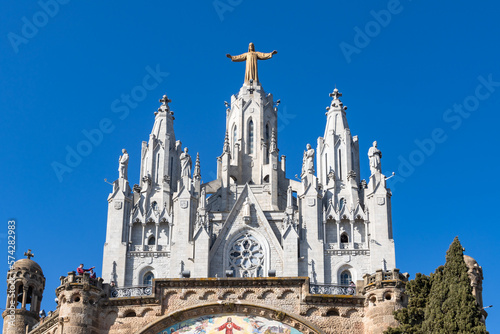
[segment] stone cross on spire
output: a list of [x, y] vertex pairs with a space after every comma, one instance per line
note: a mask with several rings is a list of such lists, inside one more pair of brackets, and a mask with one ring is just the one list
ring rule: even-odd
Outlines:
[[333, 98], [331, 105], [331, 107], [339, 107], [346, 111], [347, 107], [344, 107], [342, 102], [341, 102], [339, 98], [342, 96], [342, 92], [341, 94], [336, 87], [335, 88], [332, 93], [329, 94], [329, 96]]
[[158, 101], [162, 103], [167, 106], [168, 106], [168, 103], [172, 102], [171, 99], [168, 98], [167, 95], [163, 95], [162, 99], [161, 99]]
[[332, 93], [329, 94], [329, 96], [334, 98], [334, 100], [339, 100], [339, 97], [343, 96], [341, 95], [343, 94], [339, 92], [337, 88], [335, 88]]
[[[164, 111], [169, 113], [173, 115], [173, 112], [171, 112], [169, 107], [168, 103], [172, 102], [171, 99], [168, 98], [167, 95], [163, 95], [163, 97], [158, 101], [162, 103], [162, 104], [158, 110], [158, 112], [162, 112]], [[156, 113], [155, 114], [156, 116]]]
[[30, 258], [36, 256], [31, 252], [31, 248], [30, 250], [29, 248], [27, 252], [24, 252], [24, 256], [27, 256], [28, 259], [32, 259]]

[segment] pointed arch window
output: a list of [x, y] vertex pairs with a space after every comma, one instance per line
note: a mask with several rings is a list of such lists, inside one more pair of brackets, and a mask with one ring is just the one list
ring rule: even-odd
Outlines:
[[339, 211], [341, 211], [344, 207], [345, 203], [345, 199], [343, 198], [341, 198], [339, 202]]
[[342, 153], [340, 148], [338, 151], [339, 160], [338, 158], [339, 164], [339, 179], [342, 180]]
[[340, 285], [347, 286], [349, 286], [351, 281], [352, 281], [352, 276], [349, 270], [344, 270], [340, 275]]
[[148, 239], [148, 245], [155, 245], [155, 238], [156, 237], [152, 236]]
[[254, 125], [252, 120], [250, 120], [248, 128], [248, 152], [249, 154], [253, 154], [254, 152]]
[[235, 148], [237, 141], [237, 127], [238, 126], [234, 125], [233, 130], [233, 148]]
[[144, 276], [143, 280], [143, 284], [146, 285], [152, 285], [152, 281], [154, 278], [154, 274], [151, 272], [147, 272]]
[[345, 232], [341, 234], [340, 239], [341, 243], [347, 243], [349, 242], [349, 238], [347, 233]]
[[265, 129], [265, 150], [264, 163], [267, 164], [269, 163], [269, 154], [270, 136], [270, 132], [269, 123], [267, 123]]

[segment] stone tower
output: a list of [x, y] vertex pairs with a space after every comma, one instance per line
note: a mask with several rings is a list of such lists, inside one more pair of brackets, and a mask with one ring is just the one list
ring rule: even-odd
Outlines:
[[176, 141], [173, 127], [174, 113], [170, 110], [169, 101], [166, 95], [160, 100], [162, 104], [155, 113], [155, 120], [148, 142], [142, 142], [140, 177], [140, 184], [134, 185], [132, 193], [129, 185], [126, 171], [128, 160], [119, 167], [125, 169], [113, 184], [113, 190], [108, 199], [108, 221], [103, 260], [103, 276], [106, 281], [113, 281], [119, 286], [144, 284], [144, 277], [170, 277], [169, 264], [169, 258], [172, 239], [173, 208], [174, 202], [173, 196], [179, 185], [181, 145], [180, 141]]
[[91, 278], [87, 272], [82, 275], [76, 275], [74, 271], [68, 273], [68, 277], [61, 277], [61, 284], [56, 290], [58, 305], [59, 328], [61, 333], [70, 334], [95, 334], [99, 333], [99, 301], [106, 296], [102, 282], [102, 278]]
[[380, 158], [382, 154], [375, 146], [369, 150], [370, 174], [368, 185], [365, 180], [360, 180], [360, 157], [358, 136], [352, 136], [346, 117], [347, 108], [339, 98], [343, 96], [336, 87], [331, 94], [332, 100], [326, 111], [327, 118], [324, 136], [318, 138], [317, 155], [317, 169], [318, 181], [322, 188], [322, 215], [317, 219], [322, 223], [319, 231], [321, 240], [325, 247], [325, 283], [345, 284], [346, 279], [360, 280], [363, 275], [381, 269], [385, 270], [395, 268], [395, 249], [392, 234], [391, 201], [391, 192], [386, 186], [386, 178], [381, 172]]
[[39, 322], [39, 313], [45, 285], [45, 279], [41, 268], [36, 262], [30, 259], [34, 256], [29, 249], [25, 254], [27, 258], [16, 261], [8, 272], [7, 277], [7, 298], [6, 309], [2, 315], [4, 320], [3, 329], [3, 334], [23, 334], [32, 329], [35, 324]]
[[407, 297], [404, 293], [404, 288], [409, 276], [408, 274], [401, 274], [397, 268], [390, 271], [378, 270], [372, 275], [367, 274], [363, 276], [364, 284], [362, 292], [365, 297], [365, 330], [370, 333], [375, 334], [382, 334], [389, 326], [396, 327], [399, 323], [394, 319], [393, 312], [407, 306], [408, 301]]

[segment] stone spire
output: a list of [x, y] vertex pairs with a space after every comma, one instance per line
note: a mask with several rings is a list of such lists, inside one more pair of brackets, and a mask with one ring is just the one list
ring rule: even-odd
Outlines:
[[196, 158], [194, 170], [193, 174], [193, 178], [196, 179], [201, 179], [201, 175], [200, 162], [199, 153], [198, 151]]
[[[132, 272], [126, 271], [127, 253], [136, 249], [129, 247], [133, 240], [140, 240], [134, 247], [144, 249], [147, 245], [146, 237], [150, 229], [155, 234], [155, 242], [153, 246], [157, 249], [160, 231], [169, 229], [168, 225], [171, 220], [173, 202], [172, 197], [177, 190], [178, 182], [181, 177], [181, 168], [179, 158], [181, 154], [181, 143], [176, 140], [173, 124], [174, 120], [173, 113], [169, 105], [171, 101], [165, 94], [159, 101], [161, 105], [154, 113], [154, 124], [147, 142], [142, 142], [139, 179], [132, 194], [127, 179], [122, 178], [114, 182], [120, 186], [114, 186], [113, 191], [108, 198], [108, 217], [106, 237], [103, 259], [103, 277], [116, 277], [116, 284], [121, 287], [132, 282]], [[154, 227], [146, 229], [146, 223], [154, 223]]]
[[272, 130], [272, 131], [270, 147], [270, 153], [277, 152], [279, 151], [277, 147], [276, 131], [274, 127]]
[[[231, 97], [231, 102], [226, 104], [226, 132], [224, 153], [231, 151], [231, 158], [227, 167], [231, 172], [231, 178], [239, 185], [268, 183], [269, 172], [261, 166], [275, 165], [277, 171], [280, 160], [279, 158], [272, 165], [270, 160], [270, 153], [277, 152], [277, 137], [275, 132], [274, 144], [270, 142], [272, 129], [277, 129], [277, 110], [274, 106], [280, 103], [273, 100], [273, 95], [266, 93], [256, 78], [256, 65], [257, 59], [251, 60], [246, 58], [260, 53], [250, 52], [241, 56], [242, 61], [247, 61], [247, 65], [252, 64], [245, 81], [239, 92]], [[240, 56], [232, 57], [233, 61], [240, 60]], [[270, 148], [274, 145], [273, 151]], [[270, 52], [269, 57], [273, 55]]]
[[225, 136], [223, 148], [223, 154], [225, 153], [230, 154], [230, 149], [229, 138], [228, 131], [226, 131]]
[[[317, 160], [317, 165], [318, 177], [321, 184], [325, 186], [331, 186], [337, 181], [345, 184], [352, 179], [355, 184], [359, 183], [359, 155], [358, 140], [357, 136], [352, 136], [349, 127], [346, 116], [346, 111], [347, 107], [341, 102], [342, 93], [336, 88], [329, 95], [332, 99], [326, 113], [327, 118], [324, 136], [318, 139]], [[331, 182], [328, 175], [334, 175], [336, 179]]]

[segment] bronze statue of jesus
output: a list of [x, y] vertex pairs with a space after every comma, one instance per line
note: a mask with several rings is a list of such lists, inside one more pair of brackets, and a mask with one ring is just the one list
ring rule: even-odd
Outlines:
[[225, 55], [234, 62], [239, 62], [246, 61], [245, 83], [250, 83], [250, 79], [253, 79], [254, 82], [259, 83], [258, 76], [257, 64], [257, 60], [264, 60], [272, 58], [273, 55], [277, 53], [276, 49], [270, 53], [255, 52], [255, 48], [253, 43], [250, 42], [248, 52], [240, 55], [235, 56], [231, 56], [229, 53]]

